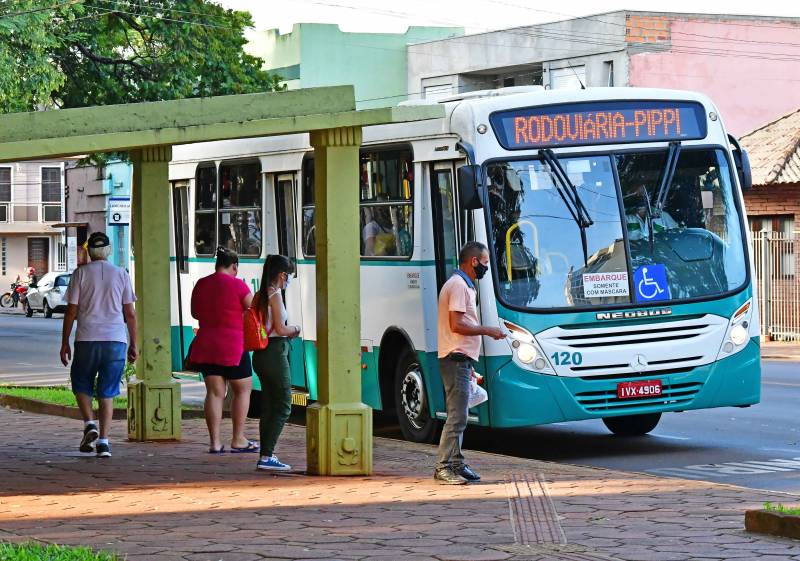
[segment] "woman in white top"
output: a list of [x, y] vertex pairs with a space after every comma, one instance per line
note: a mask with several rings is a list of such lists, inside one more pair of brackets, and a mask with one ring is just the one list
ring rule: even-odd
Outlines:
[[279, 461], [274, 454], [274, 450], [285, 423], [291, 412], [291, 373], [289, 363], [290, 339], [299, 336], [300, 330], [299, 326], [289, 325], [282, 293], [287, 288], [294, 273], [294, 266], [287, 257], [279, 255], [269, 255], [265, 260], [260, 288], [252, 304], [261, 308], [269, 337], [269, 342], [266, 349], [254, 352], [252, 357], [253, 367], [261, 382], [260, 458], [257, 465], [258, 469], [277, 471], [288, 471], [292, 467]]

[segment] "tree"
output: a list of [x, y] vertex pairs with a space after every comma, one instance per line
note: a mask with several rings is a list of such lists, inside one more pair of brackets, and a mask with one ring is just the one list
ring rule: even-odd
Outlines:
[[33, 110], [45, 102], [64, 108], [279, 90], [278, 78], [262, 70], [263, 61], [244, 52], [244, 31], [253, 26], [250, 13], [227, 10], [208, 0], [9, 0], [0, 11], [0, 82], [0, 111]]

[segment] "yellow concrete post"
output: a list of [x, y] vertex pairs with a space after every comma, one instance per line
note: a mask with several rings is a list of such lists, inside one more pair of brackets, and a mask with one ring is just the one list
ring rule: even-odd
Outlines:
[[181, 435], [181, 409], [180, 386], [172, 377], [171, 350], [170, 262], [169, 247], [170, 194], [168, 175], [168, 164], [171, 158], [171, 146], [153, 146], [132, 152], [133, 166], [133, 244], [138, 340], [140, 356], [136, 364], [136, 381], [130, 384], [128, 390], [128, 438], [132, 440], [162, 440], [179, 439]]
[[324, 475], [367, 475], [372, 473], [372, 411], [361, 400], [360, 322], [359, 166], [360, 127], [344, 127], [311, 132], [311, 143], [315, 151], [315, 196], [317, 339], [318, 362], [317, 367], [318, 401], [307, 409], [307, 460], [309, 473]]

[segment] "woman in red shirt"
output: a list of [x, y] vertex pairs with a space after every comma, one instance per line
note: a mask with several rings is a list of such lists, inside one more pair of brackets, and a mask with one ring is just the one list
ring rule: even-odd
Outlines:
[[199, 280], [193, 290], [191, 300], [192, 316], [199, 321], [199, 329], [190, 349], [190, 361], [197, 366], [203, 377], [207, 391], [204, 406], [205, 416], [210, 438], [210, 453], [225, 452], [220, 437], [220, 427], [227, 380], [232, 390], [231, 415], [233, 426], [231, 452], [258, 452], [259, 444], [244, 437], [244, 426], [249, 405], [252, 382], [252, 370], [250, 356], [244, 349], [243, 314], [250, 306], [253, 296], [246, 284], [237, 277], [239, 257], [234, 251], [220, 246], [217, 250], [215, 272]]

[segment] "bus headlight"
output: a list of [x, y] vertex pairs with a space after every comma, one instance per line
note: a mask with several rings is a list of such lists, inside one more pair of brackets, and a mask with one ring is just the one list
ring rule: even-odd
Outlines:
[[538, 357], [538, 353], [536, 347], [528, 343], [524, 343], [519, 345], [516, 350], [517, 356], [519, 360], [526, 364], [532, 363]]
[[751, 299], [741, 305], [731, 317], [727, 331], [718, 355], [718, 359], [732, 355], [744, 349], [749, 340], [749, 330], [753, 308]]
[[748, 333], [746, 329], [740, 324], [734, 326], [731, 330], [730, 335], [730, 339], [735, 345], [739, 346], [743, 344], [747, 341], [748, 337]]
[[501, 320], [507, 331], [506, 336], [511, 348], [513, 361], [521, 368], [542, 373], [554, 375], [555, 372], [536, 342], [534, 336], [527, 330], [506, 320]]

